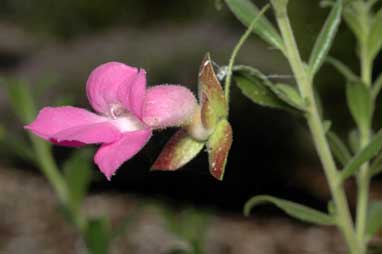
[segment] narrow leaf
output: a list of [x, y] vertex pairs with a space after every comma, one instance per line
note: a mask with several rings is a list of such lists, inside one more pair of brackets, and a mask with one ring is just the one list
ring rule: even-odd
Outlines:
[[92, 152], [88, 150], [80, 150], [82, 151], [77, 151], [67, 160], [63, 166], [64, 176], [68, 186], [69, 192], [70, 203], [73, 209], [79, 209], [80, 206], [85, 196], [87, 191], [90, 184], [92, 174], [91, 161]]
[[356, 74], [353, 73], [349, 67], [348, 67], [340, 61], [332, 57], [327, 57], [327, 62], [337, 69], [337, 71], [342, 74], [347, 81], [356, 82], [354, 81], [359, 81], [359, 79]]
[[374, 16], [371, 22], [371, 26], [369, 34], [368, 44], [368, 48], [369, 54], [370, 59], [374, 59], [380, 50], [382, 46], [382, 9], [380, 9]]
[[284, 212], [293, 217], [307, 222], [312, 223], [324, 225], [332, 225], [336, 224], [335, 219], [327, 214], [299, 204], [289, 201], [270, 196], [266, 195], [260, 195], [254, 197], [247, 201], [245, 205], [244, 210], [245, 215], [249, 215], [252, 208], [255, 206], [266, 203], [271, 203], [284, 211]]
[[[237, 18], [247, 27], [249, 27], [254, 18], [259, 14], [259, 9], [249, 0], [226, 0], [227, 5]], [[254, 28], [253, 32], [257, 34], [264, 40], [274, 47], [282, 51], [284, 51], [283, 41], [277, 30], [274, 27], [267, 19], [266, 17], [262, 16], [258, 21]]]
[[375, 236], [378, 232], [381, 232], [382, 228], [382, 202], [372, 202], [370, 206], [369, 207], [367, 221], [367, 234], [371, 237]]
[[382, 153], [380, 153], [375, 159], [371, 165], [370, 168], [370, 173], [371, 177], [373, 177], [381, 173], [382, 173]]
[[165, 146], [160, 154], [152, 166], [152, 170], [162, 170], [173, 171], [179, 169], [190, 161], [201, 151], [205, 143], [197, 141], [189, 136], [186, 130], [180, 128], [168, 142]]
[[310, 56], [309, 62], [309, 66], [311, 74], [313, 75], [319, 70], [327, 55], [330, 49], [339, 26], [341, 20], [342, 8], [342, 0], [337, 0], [336, 4], [333, 7], [316, 41]]
[[369, 90], [363, 83], [357, 82], [348, 82], [346, 88], [346, 94], [347, 98], [348, 106], [355, 122], [360, 129], [364, 128], [369, 125], [369, 122], [371, 118], [372, 110], [372, 106], [371, 102], [372, 100], [371, 95]]
[[330, 131], [327, 134], [328, 140], [332, 151], [337, 160], [341, 163], [342, 166], [345, 166], [351, 159], [351, 154], [347, 147], [346, 146], [342, 141], [334, 132]]
[[86, 230], [85, 234], [85, 238], [86, 244], [90, 253], [91, 254], [106, 254], [108, 253], [109, 245], [109, 224], [106, 218], [96, 218], [98, 219], [93, 219], [89, 220]]
[[373, 85], [372, 90], [372, 95], [374, 100], [376, 99], [380, 92], [382, 88], [382, 73], [380, 73]]
[[365, 35], [361, 20], [360, 7], [360, 1], [354, 1], [351, 3], [347, 3], [343, 6], [345, 6], [343, 13], [344, 15], [344, 20], [345, 20], [348, 26], [358, 40], [359, 41], [363, 41], [366, 36]]
[[242, 93], [250, 99], [255, 103], [264, 106], [275, 108], [286, 109], [290, 110], [292, 108], [278, 97], [272, 89], [274, 85], [259, 71], [251, 67], [243, 66], [235, 66], [234, 71], [234, 79], [237, 86], [241, 89]]
[[224, 119], [219, 122], [214, 132], [209, 139], [207, 143], [208, 152], [209, 156], [209, 166], [210, 172], [217, 180], [222, 180], [224, 176], [225, 168], [228, 156], [232, 143], [232, 130], [231, 126], [227, 120]]
[[369, 144], [365, 147], [358, 153], [357, 153], [341, 172], [340, 176], [342, 181], [355, 174], [360, 168], [363, 164], [371, 159], [381, 150], [382, 146], [382, 130], [380, 130], [371, 140]]
[[301, 110], [305, 110], [306, 105], [305, 104], [304, 100], [296, 88], [289, 85], [283, 84], [276, 84], [272, 89], [276, 94], [279, 98], [291, 106], [297, 109]]

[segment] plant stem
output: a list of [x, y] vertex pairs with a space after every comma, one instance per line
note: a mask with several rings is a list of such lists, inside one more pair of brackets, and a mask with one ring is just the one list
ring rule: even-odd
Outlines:
[[62, 204], [66, 204], [68, 200], [68, 191], [67, 186], [60, 172], [55, 163], [53, 158], [48, 144], [36, 137], [30, 134], [30, 138], [37, 157], [37, 161], [43, 173], [47, 178], [54, 190], [57, 194], [59, 199]]
[[300, 56], [287, 13], [286, 3], [284, 6], [276, 3], [274, 5], [276, 14], [276, 18], [284, 41], [288, 60], [290, 64], [298, 85], [301, 94], [308, 102], [307, 114], [306, 117], [313, 139], [315, 145], [326, 175], [336, 208], [337, 216], [337, 223], [343, 234], [352, 254], [360, 254], [359, 250], [359, 246], [355, 235], [354, 228], [346, 197], [343, 186], [338, 184], [339, 178], [335, 163], [328, 144], [316, 102], [313, 89], [312, 78], [307, 72]]
[[[358, 240], [363, 252], [366, 252], [367, 243], [365, 237], [366, 231], [367, 213], [369, 197], [369, 187], [370, 183], [369, 168], [369, 164], [367, 161], [362, 167], [357, 176], [357, 183], [358, 187], [357, 200], [356, 227], [356, 231]], [[366, 43], [360, 43], [361, 53], [360, 52], [361, 68], [361, 77], [364, 85], [370, 88], [371, 84], [372, 62], [368, 55], [368, 49]], [[368, 122], [364, 127], [359, 127], [360, 135], [360, 140], [361, 148], [365, 147], [370, 141], [370, 134], [371, 118]]]

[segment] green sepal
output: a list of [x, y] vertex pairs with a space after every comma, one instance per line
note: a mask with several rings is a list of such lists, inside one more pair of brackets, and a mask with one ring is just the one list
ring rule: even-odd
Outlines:
[[213, 128], [219, 120], [228, 116], [228, 106], [224, 94], [222, 87], [217, 77], [213, 67], [212, 61], [208, 53], [206, 55], [200, 67], [199, 76], [199, 85], [198, 89], [199, 93], [199, 100], [201, 104], [202, 109], [202, 113], [201, 117], [203, 125], [207, 129]]
[[252, 198], [246, 202], [244, 209], [244, 214], [248, 216], [253, 207], [259, 205], [266, 203], [270, 203], [276, 206], [292, 217], [293, 217], [306, 222], [323, 225], [335, 225], [336, 223], [335, 218], [327, 214], [313, 209], [300, 204], [278, 198], [272, 196], [266, 195], [259, 195]]
[[205, 144], [196, 140], [189, 136], [188, 132], [184, 129], [179, 129], [174, 135], [167, 143], [158, 157], [152, 166], [152, 170], [174, 171], [180, 168], [190, 161], [201, 151]]
[[226, 164], [228, 156], [232, 143], [232, 130], [231, 126], [227, 120], [223, 118], [218, 124], [214, 132], [210, 137], [207, 143], [208, 154], [209, 160], [209, 169], [212, 176], [219, 180], [222, 180], [224, 175], [225, 169]]

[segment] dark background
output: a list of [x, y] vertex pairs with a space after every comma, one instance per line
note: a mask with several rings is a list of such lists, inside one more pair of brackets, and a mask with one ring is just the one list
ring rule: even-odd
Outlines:
[[[96, 66], [110, 60], [122, 61], [130, 65], [145, 68], [148, 74], [149, 85], [160, 83], [180, 83], [196, 92], [197, 70], [204, 55], [208, 50], [217, 64], [223, 65], [227, 64], [231, 51], [245, 29], [229, 11], [225, 5], [218, 12], [212, 0], [169, 0], [165, 1], [141, 0], [71, 0], [61, 1], [39, 0], [0, 0], [0, 74], [29, 80], [31, 86], [38, 87], [44, 82], [45, 88], [38, 98], [39, 106], [66, 104], [88, 107], [84, 91], [88, 74]], [[96, 177], [91, 187], [94, 192], [114, 191], [141, 194], [151, 198], [164, 199], [175, 205], [189, 204], [232, 212], [240, 213], [245, 200], [256, 194], [272, 194], [321, 208], [326, 207], [325, 183], [318, 180], [322, 177], [319, 163], [304, 122], [284, 112], [255, 105], [241, 95], [237, 88], [233, 88], [230, 119], [234, 132], [234, 141], [227, 165], [224, 181], [219, 182], [209, 175], [206, 152], [200, 155], [181, 170], [174, 172], [149, 172], [149, 168], [174, 130], [170, 129], [158, 132], [142, 152], [124, 164], [110, 183], [94, 168]], [[328, 66], [324, 66], [315, 84], [323, 100], [326, 119], [334, 119], [333, 128], [345, 137], [344, 130], [355, 127], [345, 106], [344, 80]], [[302, 55], [306, 59], [329, 9], [319, 8], [319, 1], [293, 0], [290, 5], [290, 15]], [[239, 55], [237, 62], [252, 65], [269, 75], [278, 74], [289, 74], [288, 66], [280, 53], [264, 44], [256, 36], [252, 36]], [[346, 62], [357, 72], [358, 67], [354, 39], [346, 27], [342, 24], [331, 54]], [[0, 124], [6, 130], [6, 134], [21, 138], [24, 134], [20, 123], [11, 111], [4, 90], [0, 90]], [[38, 173], [38, 171], [22, 159], [16, 156], [3, 144], [0, 150], [0, 165]], [[54, 151], [59, 162], [63, 162], [74, 149], [56, 147]], [[293, 83], [293, 78], [283, 78], [282, 83]], [[267, 1], [253, 1], [260, 7]], [[268, 17], [274, 20], [269, 10]]]

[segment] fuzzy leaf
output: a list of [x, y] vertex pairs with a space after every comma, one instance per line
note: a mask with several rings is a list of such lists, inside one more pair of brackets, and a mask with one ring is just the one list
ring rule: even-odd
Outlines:
[[370, 143], [354, 156], [351, 161], [348, 162], [345, 168], [341, 172], [340, 177], [342, 181], [346, 180], [349, 177], [355, 174], [360, 168], [363, 164], [371, 159], [378, 154], [382, 147], [382, 130], [381, 130], [371, 139]]
[[333, 7], [316, 41], [310, 56], [309, 63], [310, 73], [313, 75], [319, 70], [327, 55], [330, 49], [339, 26], [341, 20], [342, 6], [342, 0], [337, 0], [336, 4]]
[[312, 223], [324, 225], [332, 225], [336, 224], [335, 219], [329, 215], [324, 213], [302, 205], [289, 201], [270, 196], [266, 195], [259, 195], [252, 198], [245, 203], [244, 212], [247, 217], [250, 213], [251, 209], [255, 206], [266, 203], [271, 203], [284, 211], [284, 212], [293, 217], [307, 222]]
[[[208, 129], [212, 127], [216, 124], [218, 120], [222, 118], [226, 118], [228, 114], [228, 106], [224, 94], [222, 87], [215, 73], [210, 56], [207, 54], [204, 59], [200, 68], [199, 75], [199, 98], [202, 108], [202, 113], [201, 117], [203, 125]], [[204, 107], [208, 108], [203, 110], [203, 106]]]
[[165, 146], [160, 154], [152, 166], [152, 170], [163, 170], [172, 171], [176, 170], [180, 168], [186, 164], [191, 160], [201, 151], [205, 143], [197, 141], [189, 136], [186, 130], [180, 128], [168, 142]]
[[[226, 0], [227, 5], [234, 14], [241, 22], [243, 24], [247, 27], [249, 27], [251, 23], [254, 19], [259, 13], [259, 9], [249, 0]], [[267, 18], [263, 16], [259, 18], [259, 20], [254, 28], [253, 32], [259, 35], [263, 40], [267, 42], [274, 47], [282, 51], [284, 51], [283, 41], [277, 30], [274, 27], [267, 19]]]
[[278, 97], [291, 106], [297, 109], [301, 110], [305, 110], [305, 103], [303, 99], [300, 95], [297, 89], [289, 85], [281, 84], [277, 84], [271, 89], [275, 92]]
[[209, 156], [209, 164], [210, 172], [217, 180], [222, 180], [224, 175], [227, 158], [232, 144], [232, 128], [227, 120], [223, 119], [218, 124], [214, 132], [210, 137], [207, 143], [208, 152]]
[[371, 100], [372, 100], [370, 91], [363, 83], [357, 82], [348, 82], [346, 87], [346, 91], [348, 106], [352, 115], [354, 120], [359, 128], [361, 129], [368, 125], [369, 120], [370, 122], [372, 111]]
[[291, 109], [289, 105], [279, 98], [279, 96], [272, 90], [273, 84], [259, 71], [251, 67], [243, 66], [235, 66], [234, 71], [234, 75], [233, 77], [237, 86], [241, 89], [242, 93], [250, 99], [255, 103], [260, 105], [274, 108], [287, 109]]

